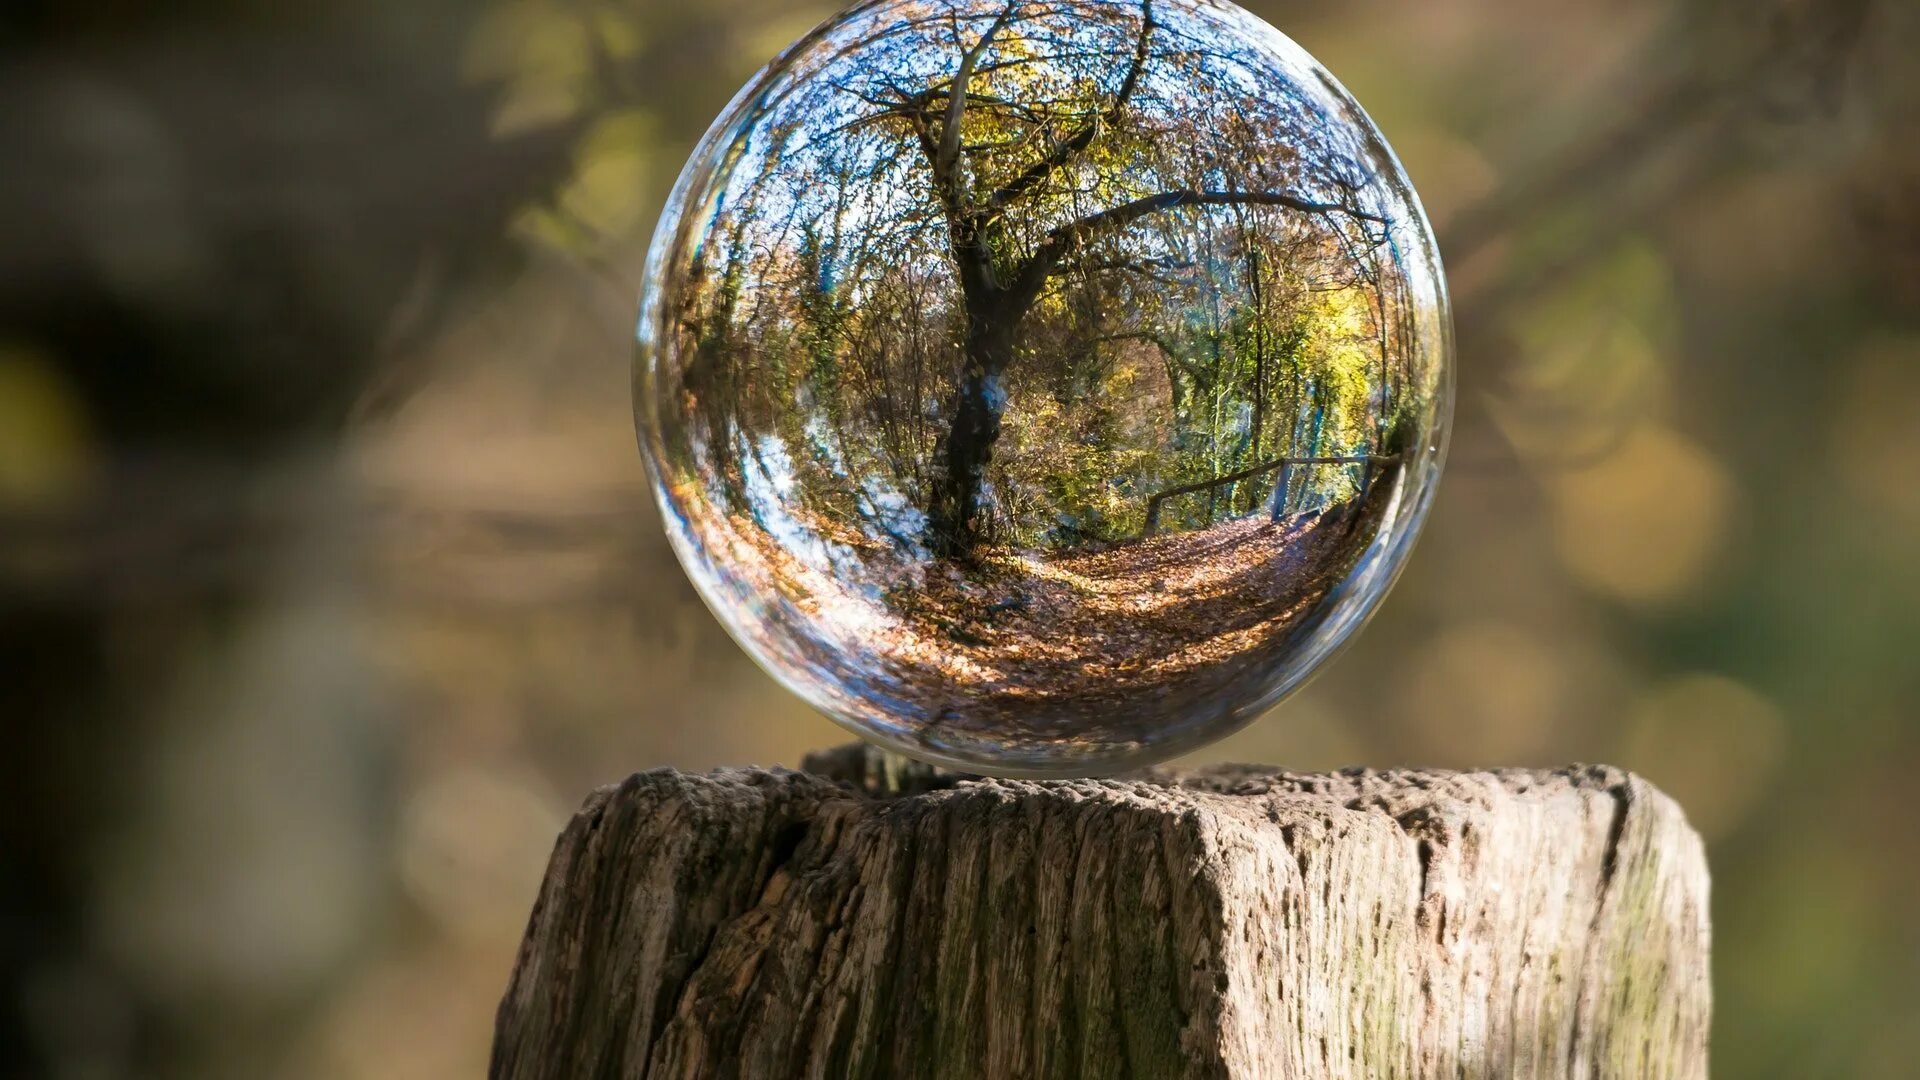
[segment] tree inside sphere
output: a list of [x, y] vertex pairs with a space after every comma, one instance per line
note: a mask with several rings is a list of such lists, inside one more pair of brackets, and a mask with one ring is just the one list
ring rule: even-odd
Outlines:
[[638, 333], [635, 409], [670, 538], [697, 589], [740, 643], [786, 686], [860, 735], [919, 758], [998, 775], [1087, 775], [1158, 761], [1234, 731], [1300, 685], [1374, 610], [1405, 560], [1435, 488], [1450, 408], [1450, 318], [1436, 244], [1410, 183], [1369, 118], [1322, 66], [1278, 32], [1232, 4], [1197, 0], [883, 0], [850, 8], [791, 47], [740, 93], [688, 162], [654, 239]]

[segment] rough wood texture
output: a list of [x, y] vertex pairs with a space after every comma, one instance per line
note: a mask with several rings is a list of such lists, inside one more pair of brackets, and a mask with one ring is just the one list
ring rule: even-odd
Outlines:
[[560, 838], [498, 1017], [494, 1077], [1578, 1077], [1705, 1077], [1709, 1017], [1707, 872], [1701, 845], [1673, 802], [1640, 779], [1609, 768], [1469, 773], [1395, 771], [1305, 775], [1241, 766], [1113, 781], [1035, 782], [963, 779], [851, 747], [810, 758], [806, 771], [723, 770], [703, 777], [655, 770], [593, 794]]

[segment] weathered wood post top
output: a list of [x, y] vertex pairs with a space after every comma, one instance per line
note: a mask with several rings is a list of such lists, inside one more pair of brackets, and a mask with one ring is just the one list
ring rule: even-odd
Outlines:
[[1701, 844], [1671, 800], [1637, 777], [1605, 767], [1463, 773], [1400, 771], [1306, 775], [1255, 767], [1149, 772], [1124, 780], [1031, 782], [966, 778], [849, 747], [810, 757], [802, 770], [650, 771], [592, 795], [560, 837], [499, 1013], [492, 1072], [500, 1080], [542, 1077], [1579, 1077], [1705, 1078], [1710, 1007], [1707, 868]]

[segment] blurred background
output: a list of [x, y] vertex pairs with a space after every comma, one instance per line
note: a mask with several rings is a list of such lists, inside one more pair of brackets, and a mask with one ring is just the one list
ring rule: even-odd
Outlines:
[[[0, 1077], [457, 1077], [484, 1071], [493, 1014], [554, 833], [589, 789], [649, 767], [787, 762], [845, 737], [756, 671], [698, 602], [665, 546], [630, 430], [628, 348], [650, 223], [693, 142], [748, 75], [831, 7], [774, 0], [367, 0], [24, 3], [0, 14], [0, 678]], [[1715, 874], [1716, 1071], [1730, 1077], [1911, 1077], [1920, 1051], [1920, 846], [1911, 791], [1920, 743], [1920, 9], [1905, 0], [1262, 1], [1251, 5], [1326, 62], [1369, 109], [1403, 158], [1436, 224], [1455, 288], [1460, 395], [1451, 468], [1411, 570], [1359, 644], [1271, 717], [1200, 756], [1293, 766], [1618, 763], [1663, 784], [1707, 837]]]

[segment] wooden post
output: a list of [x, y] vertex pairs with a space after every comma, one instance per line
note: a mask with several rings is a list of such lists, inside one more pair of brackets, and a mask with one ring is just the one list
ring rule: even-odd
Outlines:
[[851, 746], [808, 759], [806, 770], [650, 771], [593, 794], [559, 839], [499, 1014], [491, 1075], [502, 1080], [542, 1077], [1188, 1077], [1705, 1078], [1709, 1020], [1707, 872], [1701, 844], [1673, 802], [1640, 779], [1607, 767], [1468, 773], [1397, 771], [1305, 775], [1254, 767], [1152, 772], [1124, 780], [1038, 782], [963, 778]]

